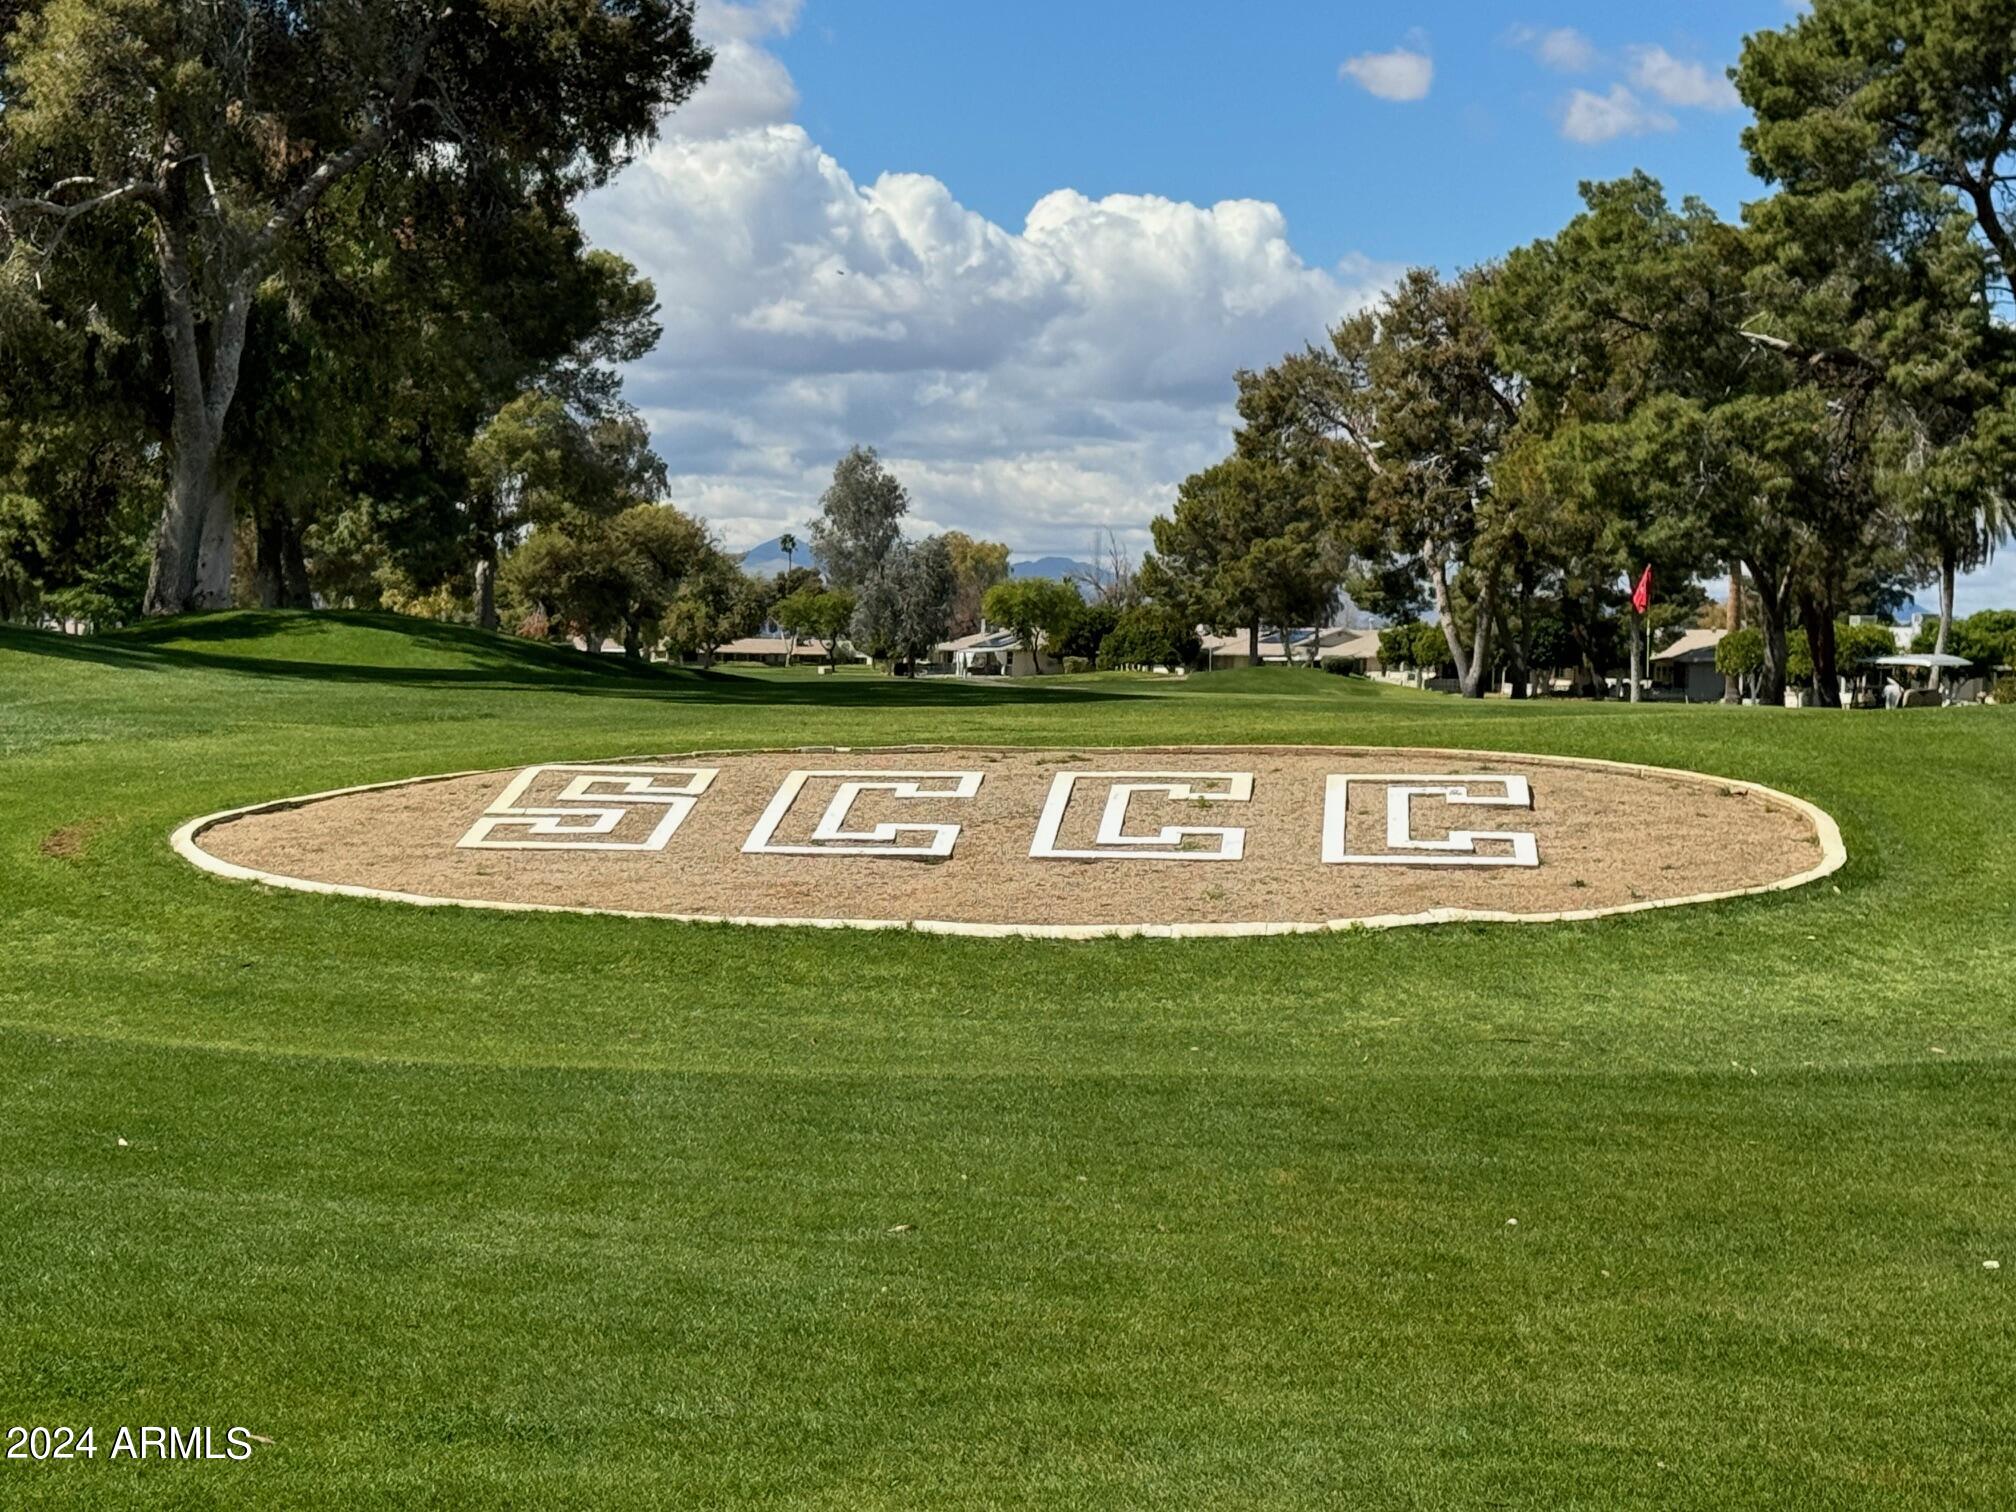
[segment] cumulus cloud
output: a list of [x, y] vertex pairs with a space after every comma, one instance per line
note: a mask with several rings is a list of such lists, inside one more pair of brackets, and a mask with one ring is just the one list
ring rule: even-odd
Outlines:
[[1541, 28], [1528, 25], [1513, 27], [1507, 38], [1511, 45], [1529, 52], [1548, 68], [1565, 73], [1587, 72], [1596, 62], [1597, 52], [1590, 39], [1574, 27]]
[[583, 209], [594, 240], [629, 255], [657, 284], [665, 340], [627, 379], [674, 477], [674, 494], [740, 546], [806, 524], [836, 458], [853, 442], [873, 443], [912, 488], [917, 529], [960, 528], [1008, 541], [1017, 551], [1086, 550], [1093, 529], [1111, 526], [1136, 546], [1183, 476], [1224, 452], [1234, 369], [1274, 361], [1365, 300], [1396, 271], [1358, 262], [1314, 268], [1295, 253], [1279, 208], [1250, 200], [1200, 206], [1151, 196], [1048, 193], [1013, 230], [968, 209], [935, 177], [898, 172], [859, 183], [797, 124], [775, 123], [671, 135]]
[[1390, 51], [1361, 54], [1348, 59], [1339, 67], [1340, 78], [1348, 78], [1378, 98], [1399, 102], [1419, 101], [1429, 95], [1434, 75], [1434, 62], [1425, 52], [1401, 46]]
[[1584, 89], [1576, 89], [1569, 95], [1562, 111], [1561, 134], [1569, 140], [1584, 144], [1597, 144], [1621, 137], [1675, 130], [1677, 122], [1673, 116], [1645, 104], [1631, 89], [1617, 83], [1605, 94], [1600, 95]]
[[783, 64], [759, 44], [765, 39], [788, 35], [796, 26], [802, 0], [757, 0], [747, 4], [705, 4], [697, 12], [697, 30], [716, 55], [707, 81], [671, 120], [669, 129], [685, 137], [710, 137], [790, 120], [799, 101], [795, 85]]
[[1701, 63], [1681, 60], [1659, 46], [1646, 45], [1630, 48], [1630, 81], [1667, 104], [1678, 107], [1723, 110], [1738, 108], [1741, 102], [1733, 83], [1724, 74]]

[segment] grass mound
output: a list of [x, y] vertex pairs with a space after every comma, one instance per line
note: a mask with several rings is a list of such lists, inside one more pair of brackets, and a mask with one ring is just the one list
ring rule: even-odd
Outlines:
[[330, 677], [344, 673], [423, 672], [433, 674], [471, 674], [486, 678], [531, 677], [541, 679], [654, 675], [651, 668], [620, 656], [588, 653], [506, 634], [389, 613], [349, 611], [287, 611], [243, 610], [173, 617], [114, 631], [90, 643], [108, 650], [174, 656], [190, 662], [268, 672], [287, 667]]

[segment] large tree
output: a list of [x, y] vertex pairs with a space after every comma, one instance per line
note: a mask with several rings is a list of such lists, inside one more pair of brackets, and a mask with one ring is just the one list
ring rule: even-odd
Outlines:
[[1877, 188], [1892, 179], [1957, 197], [1998, 263], [2004, 294], [2016, 278], [2016, 164], [2016, 5], [2009, 0], [1814, 0], [1809, 10], [1783, 28], [1759, 32], [1746, 40], [1737, 74], [1737, 89], [1756, 116], [1744, 139], [1758, 174], [1796, 194], [1830, 190], [1848, 177]]
[[1500, 359], [1478, 309], [1478, 296], [1493, 275], [1479, 270], [1450, 281], [1416, 268], [1376, 305], [1336, 325], [1327, 344], [1287, 359], [1255, 383], [1242, 376], [1242, 413], [1249, 419], [1241, 449], [1266, 436], [1267, 463], [1280, 471], [1288, 491], [1313, 501], [1296, 512], [1313, 522], [1303, 535], [1306, 552], [1348, 552], [1427, 586], [1465, 696], [1482, 696], [1496, 664], [1495, 641], [1507, 571], [1505, 501], [1494, 499], [1497, 460], [1521, 414], [1522, 382]]
[[940, 536], [911, 543], [898, 540], [885, 554], [873, 573], [860, 585], [852, 623], [853, 641], [874, 655], [889, 658], [891, 672], [912, 671], [946, 635], [950, 622], [955, 581], [950, 554]]
[[812, 527], [813, 551], [827, 582], [839, 589], [856, 590], [872, 579], [901, 541], [901, 522], [910, 505], [906, 488], [881, 462], [873, 447], [855, 446], [836, 465], [832, 481], [821, 497], [822, 514]]
[[1013, 633], [1022, 649], [1028, 650], [1037, 673], [1043, 672], [1043, 651], [1047, 647], [1053, 656], [1062, 656], [1062, 644], [1074, 621], [1085, 612], [1086, 604], [1079, 590], [1069, 582], [1042, 578], [1025, 578], [1002, 582], [989, 589], [983, 601], [987, 620]]
[[942, 538], [950, 555], [955, 583], [952, 615], [949, 633], [956, 636], [974, 633], [980, 626], [984, 599], [991, 589], [1010, 578], [1009, 547], [1004, 543], [974, 539], [962, 531], [946, 531]]
[[[2010, 152], [2016, 128], [2016, 7], [1999, 0], [1821, 0], [1807, 16], [1747, 40], [1736, 83], [1757, 118], [1744, 137], [1756, 173], [1781, 188], [1753, 217], [1777, 246], [1785, 277], [1775, 299], [1783, 350], [1801, 355], [1814, 378], [1830, 384], [1838, 412], [1868, 424], [1836, 427], [1847, 475], [1888, 508], [1880, 519], [1904, 532], [1903, 550], [1939, 585], [1941, 645], [1952, 620], [1957, 572], [1980, 565], [2011, 529], [2007, 482], [2016, 466], [2016, 398], [2012, 398], [2012, 345], [2005, 317], [2016, 268], [2016, 202]], [[1831, 653], [1831, 623], [1819, 605], [1815, 660], [1825, 668]]]
[[[302, 251], [303, 232], [336, 190], [370, 168], [404, 182], [424, 181], [474, 207], [501, 188], [514, 193], [531, 184], [560, 201], [605, 179], [703, 79], [711, 57], [694, 37], [691, 0], [336, 0], [309, 8], [267, 0], [221, 6], [201, 0], [16, 0], [0, 10], [0, 256], [15, 320], [38, 273], [66, 258], [100, 256], [137, 236], [146, 248], [173, 408], [167, 431], [168, 488], [157, 531], [146, 608], [159, 614], [228, 603], [237, 483], [263, 457], [233, 454], [228, 442], [256, 306], [268, 286], [289, 287]], [[110, 236], [78, 235], [94, 222], [112, 222]]]
[[558, 394], [532, 389], [507, 404], [475, 438], [466, 453], [472, 531], [477, 541], [475, 581], [476, 618], [485, 629], [496, 626], [489, 565], [533, 528], [560, 526], [579, 518], [603, 519], [657, 499], [665, 487], [665, 466], [650, 448], [648, 434], [638, 416], [619, 410], [584, 420]]

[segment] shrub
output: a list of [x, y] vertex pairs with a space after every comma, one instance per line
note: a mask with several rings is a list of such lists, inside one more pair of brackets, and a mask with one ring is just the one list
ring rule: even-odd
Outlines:
[[[1977, 666], [1991, 667], [2016, 659], [2016, 610], [1996, 610], [1992, 608], [1955, 621], [1948, 638], [1948, 652], [1966, 658]], [[1915, 652], [1930, 652], [1935, 648], [1939, 620], [1929, 616], [1920, 627], [1911, 648]]]
[[2016, 673], [2002, 675], [1994, 686], [1992, 696], [1997, 704], [2005, 706], [2016, 705]]
[[1088, 672], [1092, 669], [1092, 660], [1088, 657], [1077, 655], [1069, 655], [1062, 658], [1063, 670], [1067, 674], [1080, 674]]
[[1761, 632], [1754, 628], [1746, 627], [1731, 632], [1717, 644], [1714, 659], [1716, 670], [1728, 678], [1753, 675], [1764, 669], [1765, 645]]
[[1888, 627], [1877, 625], [1854, 625], [1842, 623], [1836, 627], [1836, 657], [1838, 670], [1846, 676], [1866, 670], [1879, 658], [1894, 655], [1897, 649], [1894, 635]]
[[1026, 578], [999, 583], [988, 589], [983, 599], [983, 614], [989, 623], [1013, 633], [1022, 647], [1033, 652], [1040, 644], [1049, 647], [1052, 655], [1059, 654], [1074, 622], [1086, 611], [1085, 601], [1077, 589], [1069, 583], [1054, 579]]
[[1173, 669], [1193, 663], [1202, 648], [1198, 637], [1176, 612], [1163, 607], [1150, 605], [1125, 610], [1119, 617], [1115, 629], [1099, 647], [1098, 665], [1103, 669], [1160, 665]]
[[1337, 656], [1326, 656], [1321, 659], [1320, 666], [1324, 672], [1342, 676], [1356, 675], [1359, 665], [1356, 660]]
[[1447, 639], [1440, 625], [1419, 621], [1410, 621], [1380, 630], [1380, 659], [1386, 667], [1412, 667], [1432, 675], [1448, 660]]
[[1090, 661], [1097, 658], [1102, 642], [1117, 626], [1121, 611], [1109, 604], [1088, 604], [1071, 622], [1060, 638], [1048, 647], [1051, 653], [1064, 659], [1081, 658]]

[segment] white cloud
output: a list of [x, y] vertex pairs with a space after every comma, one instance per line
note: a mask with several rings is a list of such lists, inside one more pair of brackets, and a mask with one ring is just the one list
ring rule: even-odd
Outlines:
[[1599, 95], [1583, 89], [1573, 90], [1564, 105], [1561, 121], [1561, 134], [1569, 140], [1585, 144], [1597, 144], [1620, 137], [1675, 130], [1677, 122], [1671, 115], [1646, 105], [1626, 86], [1615, 83], [1607, 94]]
[[[1961, 576], [1956, 586], [1956, 613], [1962, 616], [1990, 608], [2016, 608], [2016, 552], [2005, 552], [1977, 571]], [[1938, 596], [1936, 587], [1919, 590], [1914, 596], [1920, 604], [1936, 607]]]
[[788, 35], [795, 30], [802, 8], [802, 0], [746, 0], [742, 3], [718, 3], [708, 0], [698, 11], [699, 28], [704, 38], [711, 41], [726, 38], [749, 40]]
[[1350, 78], [1379, 99], [1401, 102], [1419, 101], [1429, 95], [1434, 75], [1434, 61], [1424, 52], [1402, 46], [1386, 52], [1361, 54], [1345, 61], [1339, 68], [1340, 78]]
[[757, 0], [747, 4], [704, 4], [697, 13], [697, 31], [716, 54], [708, 79], [671, 120], [668, 129], [689, 137], [718, 136], [751, 127], [790, 121], [798, 102], [797, 90], [781, 61], [758, 45], [765, 38], [786, 36], [795, 28], [803, 0]]
[[658, 351], [628, 373], [628, 391], [650, 420], [678, 500], [707, 516], [738, 546], [806, 524], [837, 457], [855, 441], [874, 444], [913, 490], [916, 529], [961, 527], [1029, 552], [1087, 549], [1093, 529], [1110, 525], [1136, 546], [1183, 476], [1220, 456], [1227, 445], [1234, 369], [1271, 362], [1361, 303], [1396, 271], [1360, 263], [1312, 268], [1294, 251], [1278, 207], [1248, 200], [1201, 206], [1141, 195], [1091, 199], [1067, 188], [1042, 197], [1015, 230], [968, 209], [935, 177], [894, 172], [860, 184], [796, 124], [769, 123], [669, 136], [583, 209], [592, 237], [633, 259], [656, 283], [666, 335]]
[[1591, 69], [1598, 53], [1590, 39], [1574, 27], [1541, 28], [1528, 25], [1513, 27], [1507, 38], [1511, 45], [1529, 52], [1548, 68], [1565, 73], [1581, 73]]
[[1737, 108], [1741, 102], [1733, 83], [1723, 74], [1701, 63], [1679, 60], [1660, 46], [1642, 45], [1629, 49], [1631, 60], [1630, 78], [1633, 83], [1667, 104], [1679, 107], [1724, 110]]

